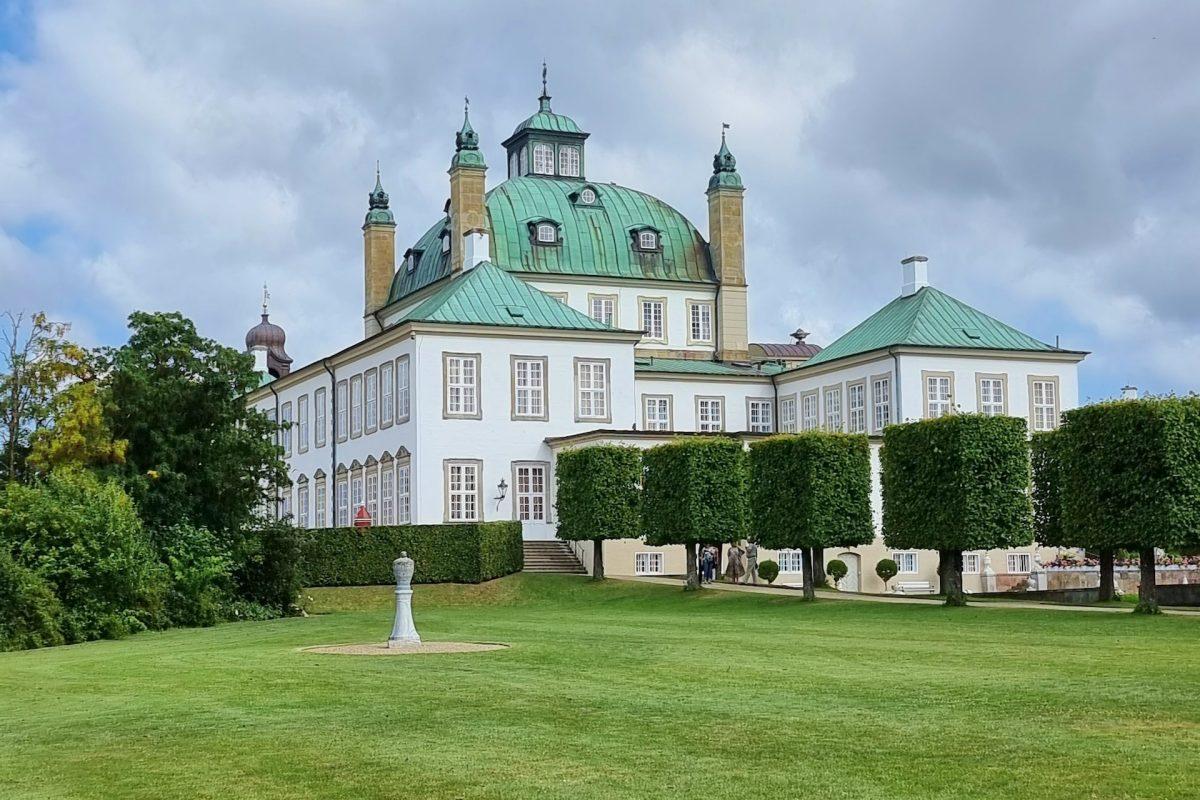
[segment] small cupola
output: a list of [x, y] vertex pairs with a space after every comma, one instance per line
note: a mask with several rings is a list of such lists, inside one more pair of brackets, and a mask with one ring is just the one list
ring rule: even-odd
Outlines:
[[286, 353], [284, 348], [286, 339], [285, 331], [279, 326], [269, 321], [267, 304], [270, 296], [266, 285], [264, 283], [261, 321], [247, 332], [245, 339], [246, 350], [254, 356], [256, 371], [270, 374], [273, 378], [281, 378], [289, 373], [292, 360]]
[[508, 155], [508, 178], [526, 175], [579, 180], [585, 177], [584, 142], [589, 137], [572, 118], [552, 111], [548, 90], [546, 63], [542, 64], [542, 92], [538, 99], [538, 111], [518, 125], [511, 136], [502, 143]]
[[736, 169], [736, 159], [728, 148], [726, 141], [726, 131], [730, 126], [723, 122], [720, 148], [713, 158], [713, 174], [709, 182], [709, 188], [728, 187], [738, 188], [742, 187], [742, 180]]
[[469, 98], [464, 98], [464, 121], [462, 126], [455, 136], [455, 154], [452, 158], [451, 169], [462, 166], [482, 168], [486, 167], [483, 155], [479, 149], [479, 137], [471, 125], [469, 118]]

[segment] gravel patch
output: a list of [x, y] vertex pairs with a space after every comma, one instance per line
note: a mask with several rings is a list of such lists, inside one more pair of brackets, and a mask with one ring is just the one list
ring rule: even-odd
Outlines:
[[481, 652], [508, 649], [509, 645], [500, 643], [454, 642], [423, 642], [416, 645], [405, 645], [389, 648], [386, 643], [368, 643], [320, 646], [302, 648], [302, 652], [310, 653], [379, 656], [391, 656], [433, 654], [466, 653]]

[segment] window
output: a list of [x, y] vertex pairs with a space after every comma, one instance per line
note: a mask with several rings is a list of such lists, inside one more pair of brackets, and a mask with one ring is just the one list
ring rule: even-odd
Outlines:
[[1005, 379], [1003, 375], [977, 375], [978, 405], [979, 412], [986, 416], [999, 416], [1006, 414]]
[[305, 528], [309, 528], [309, 489], [307, 483], [300, 483], [297, 489], [297, 523], [298, 527]]
[[369, 471], [366, 477], [366, 508], [372, 524], [379, 524], [379, 475], [377, 469], [368, 467]]
[[335, 491], [336, 493], [336, 527], [344, 527], [349, 525], [349, 521], [348, 486], [346, 477], [338, 478]]
[[533, 419], [546, 420], [545, 385], [547, 366], [547, 359], [538, 357], [530, 357], [512, 356], [512, 370], [513, 402], [512, 415], [514, 419]]
[[301, 453], [307, 452], [309, 439], [309, 396], [306, 394], [301, 396], [297, 400], [297, 450]]
[[778, 562], [781, 573], [790, 573], [803, 574], [803, 551], [799, 550], [780, 550], [778, 554]]
[[696, 410], [697, 430], [701, 432], [718, 432], [724, 430], [723, 398], [715, 397], [696, 397]]
[[818, 394], [814, 391], [802, 396], [802, 429], [806, 431], [817, 429], [819, 420], [818, 413]]
[[380, 525], [395, 525], [395, 505], [394, 501], [395, 489], [395, 470], [393, 466], [389, 466], [380, 468]]
[[395, 366], [390, 361], [381, 365], [379, 369], [380, 393], [380, 427], [387, 427], [391, 425], [395, 416]]
[[533, 146], [533, 170], [534, 174], [550, 175], [554, 173], [554, 154], [553, 147], [547, 144], [538, 143]]
[[509, 177], [514, 177], [519, 175], [518, 168], [518, 157], [515, 151], [509, 154], [508, 166], [509, 172]]
[[688, 344], [701, 343], [709, 343], [713, 342], [712, 319], [713, 309], [712, 304], [705, 302], [688, 301], [689, 317], [689, 329]]
[[665, 342], [665, 299], [658, 298], [654, 299], [641, 298], [640, 303], [643, 334], [647, 340]]
[[528, 171], [528, 157], [526, 148], [522, 147], [519, 152], [518, 165], [518, 171], [520, 175], [525, 175]]
[[448, 231], [444, 231], [440, 234], [441, 250], [442, 253], [448, 253], [450, 250], [450, 239]]
[[402, 463], [396, 467], [396, 493], [397, 511], [396, 520], [397, 524], [409, 524], [411, 520], [411, 471], [409, 463]]
[[557, 244], [558, 240], [558, 232], [556, 226], [550, 223], [541, 223], [536, 226], [536, 242], [539, 244]]
[[578, 147], [572, 146], [559, 146], [559, 174], [568, 177], [578, 177], [580, 174], [580, 151]]
[[446, 477], [446, 518], [448, 522], [479, 521], [479, 508], [481, 504], [480, 487], [480, 461], [449, 461], [445, 463]]
[[292, 428], [293, 414], [293, 409], [291, 401], [282, 404], [280, 412], [280, 434], [283, 446], [283, 454], [285, 458], [290, 458], [292, 454], [292, 442], [293, 432]]
[[952, 413], [953, 405], [952, 374], [946, 373], [933, 373], [923, 372], [923, 381], [925, 389], [925, 416], [929, 419], [942, 417]]
[[526, 464], [516, 463], [514, 467], [514, 494], [516, 518], [521, 521], [533, 521], [542, 522], [546, 521], [546, 468], [544, 464]]
[[326, 483], [323, 477], [317, 480], [315, 488], [315, 502], [314, 506], [315, 528], [326, 528], [326, 514], [327, 492]]
[[842, 387], [838, 386], [826, 388], [824, 392], [825, 412], [825, 430], [830, 431], [841, 431], [843, 425], [842, 402]]
[[396, 360], [396, 422], [406, 422], [410, 417], [410, 380], [409, 357], [403, 356]]
[[1009, 553], [1007, 556], [1007, 572], [1010, 574], [1020, 574], [1029, 573], [1031, 568], [1031, 554], [1027, 553]]
[[327, 390], [323, 388], [315, 390], [313, 399], [314, 407], [314, 445], [319, 448], [325, 446], [326, 442], [326, 414]]
[[668, 431], [672, 429], [671, 410], [671, 396], [655, 396], [643, 395], [643, 428], [648, 431]]
[[444, 353], [444, 380], [445, 386], [444, 417], [480, 418], [478, 377], [480, 358], [479, 354], [454, 354]]
[[337, 441], [343, 441], [347, 440], [349, 415], [348, 396], [348, 384], [345, 380], [338, 382], [336, 389], [335, 401], [336, 409], [336, 420], [337, 426], [336, 435]]
[[980, 555], [976, 553], [963, 553], [963, 574], [980, 574]]
[[350, 432], [351, 438], [361, 436], [363, 428], [363, 404], [362, 400], [363, 388], [361, 375], [355, 375], [350, 380]]
[[1056, 429], [1059, 423], [1058, 377], [1041, 377], [1031, 376], [1029, 380], [1030, 384], [1030, 402], [1031, 406], [1030, 419], [1033, 431], [1044, 431]]
[[773, 432], [773, 404], [771, 400], [765, 399], [747, 399], [747, 410], [748, 430], [752, 432], [769, 433]]
[[890, 402], [891, 398], [890, 383], [890, 376], [879, 376], [872, 379], [872, 393], [874, 420], [874, 431], [880, 432], [891, 423], [890, 414]]
[[294, 524], [294, 519], [292, 509], [292, 488], [290, 487], [282, 492], [280, 503], [280, 519], [287, 523]]
[[910, 551], [896, 551], [891, 554], [892, 559], [897, 564], [898, 574], [914, 574], [918, 572], [918, 553]]
[[640, 575], [660, 575], [664, 573], [664, 558], [663, 553], [657, 552], [640, 552], [635, 554], [635, 574]]
[[616, 295], [589, 295], [589, 316], [596, 321], [615, 327], [616, 323]]
[[379, 381], [378, 370], [368, 370], [365, 376], [365, 429], [368, 434], [378, 429], [379, 417], [378, 397], [379, 393]]
[[352, 475], [350, 483], [350, 512], [352, 517], [356, 517], [359, 511], [364, 506], [363, 487], [363, 479], [361, 470]]
[[587, 205], [592, 205], [596, 203], [597, 196], [593, 188], [587, 187], [580, 192], [579, 199], [580, 203]]
[[576, 359], [575, 366], [576, 390], [576, 421], [609, 421], [609, 407], [608, 396], [609, 388], [608, 361]]
[[787, 433], [795, 433], [797, 430], [797, 397], [793, 395], [780, 400], [780, 427], [782, 432]]
[[645, 251], [657, 251], [659, 247], [659, 236], [657, 232], [653, 230], [642, 230], [636, 233], [636, 246], [638, 250]]
[[847, 410], [848, 432], [853, 433], [866, 433], [865, 383], [860, 382], [847, 385]]

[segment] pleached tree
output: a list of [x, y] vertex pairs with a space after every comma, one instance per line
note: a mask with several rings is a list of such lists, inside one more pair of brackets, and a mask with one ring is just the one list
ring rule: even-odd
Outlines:
[[597, 445], [561, 452], [556, 459], [556, 506], [558, 518], [557, 537], [566, 541], [593, 541], [593, 579], [604, 579], [603, 543], [606, 539], [637, 538], [640, 534], [640, 488], [642, 467], [641, 452], [638, 448], [613, 445]]

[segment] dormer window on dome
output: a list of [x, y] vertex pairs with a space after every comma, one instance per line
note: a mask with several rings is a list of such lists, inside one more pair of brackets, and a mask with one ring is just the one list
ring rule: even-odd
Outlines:
[[584, 205], [593, 205], [596, 203], [597, 197], [595, 190], [590, 187], [585, 187], [578, 195], [579, 202]]
[[561, 242], [561, 236], [560, 227], [557, 222], [547, 219], [542, 219], [529, 222], [531, 237], [534, 244], [540, 246], [558, 246]]
[[661, 251], [661, 240], [660, 233], [657, 229], [647, 226], [631, 230], [632, 241], [634, 249], [641, 252], [657, 252]]

